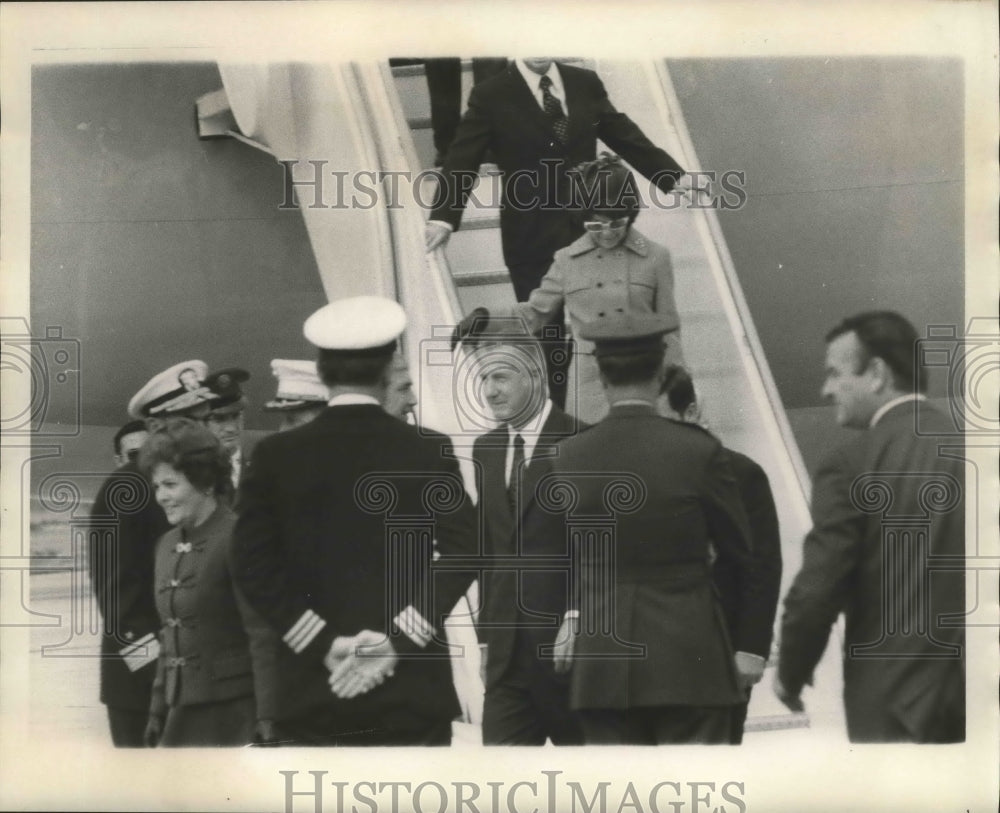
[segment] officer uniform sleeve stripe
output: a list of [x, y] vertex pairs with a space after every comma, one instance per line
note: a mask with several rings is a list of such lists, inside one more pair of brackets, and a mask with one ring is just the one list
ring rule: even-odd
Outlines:
[[312, 641], [326, 625], [325, 620], [320, 617], [312, 610], [307, 610], [293, 626], [283, 637], [284, 642], [297, 654], [302, 652]]
[[312, 613], [300, 623], [298, 624], [284, 636], [284, 640], [290, 647], [295, 648], [301, 640], [308, 636], [320, 619], [315, 613]]
[[412, 605], [408, 605], [405, 609], [398, 614], [394, 620], [395, 625], [416, 644], [421, 647], [425, 647], [431, 640], [434, 634], [434, 628]]
[[140, 639], [128, 645], [119, 651], [119, 655], [126, 657], [130, 655], [139, 649], [147, 646], [151, 644], [155, 641], [155, 637], [153, 633], [149, 633]]
[[312, 618], [317, 615], [310, 609], [305, 611], [295, 623], [288, 631], [283, 638], [286, 642], [292, 637], [298, 634], [301, 628]]
[[311, 625], [305, 636], [297, 643], [292, 647], [295, 653], [299, 654], [306, 649], [326, 625], [325, 619], [317, 618], [315, 624]]

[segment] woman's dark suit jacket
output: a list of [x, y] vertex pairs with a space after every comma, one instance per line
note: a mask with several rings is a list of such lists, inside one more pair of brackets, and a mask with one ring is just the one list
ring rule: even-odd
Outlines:
[[256, 696], [257, 720], [274, 718], [276, 634], [250, 606], [232, 580], [228, 557], [235, 517], [229, 508], [221, 504], [205, 523], [187, 532], [177, 526], [162, 536], [157, 546], [154, 577], [156, 606], [162, 621], [161, 648], [151, 703], [151, 713], [163, 717], [170, 706], [199, 704]]

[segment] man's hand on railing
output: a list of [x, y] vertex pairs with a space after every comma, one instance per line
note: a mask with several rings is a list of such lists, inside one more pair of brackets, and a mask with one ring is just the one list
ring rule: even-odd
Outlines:
[[451, 229], [444, 225], [431, 221], [426, 224], [425, 231], [425, 240], [426, 250], [430, 252], [445, 245], [449, 240], [451, 233]]

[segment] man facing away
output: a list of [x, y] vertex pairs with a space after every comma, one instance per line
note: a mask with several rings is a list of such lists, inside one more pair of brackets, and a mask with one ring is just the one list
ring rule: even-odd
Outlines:
[[720, 443], [709, 435], [660, 417], [655, 411], [664, 354], [663, 337], [670, 325], [663, 315], [623, 313], [587, 324], [581, 334], [593, 342], [611, 412], [588, 431], [562, 442], [549, 483], [540, 484], [524, 530], [570, 540], [573, 563], [572, 604], [553, 653], [558, 669], [571, 669], [570, 705], [579, 712], [587, 744], [729, 744], [732, 708], [743, 702], [741, 679], [715, 594], [709, 560], [712, 543], [720, 560], [731, 560], [739, 579], [737, 586], [739, 615], [759, 612], [752, 582], [748, 577], [750, 546], [746, 517], [736, 484]]
[[279, 653], [278, 732], [283, 742], [301, 745], [448, 745], [458, 707], [441, 623], [471, 581], [448, 573], [436, 579], [434, 539], [440, 559], [476, 552], [475, 526], [455, 460], [436, 449], [417, 430], [383, 411], [397, 339], [405, 327], [405, 314], [396, 302], [378, 297], [355, 297], [326, 305], [305, 321], [305, 337], [319, 348], [317, 369], [331, 396], [327, 408], [309, 424], [267, 437], [258, 444], [239, 493], [233, 545], [234, 575], [251, 604], [275, 627], [285, 644]]
[[961, 447], [948, 439], [955, 434], [953, 424], [925, 400], [926, 376], [917, 359], [917, 331], [904, 317], [892, 311], [873, 311], [848, 317], [827, 334], [825, 396], [834, 402], [837, 422], [860, 433], [825, 457], [814, 478], [811, 510], [814, 524], [804, 543], [803, 563], [785, 599], [775, 693], [792, 709], [802, 709], [800, 694], [825, 650], [832, 625], [842, 612], [846, 621], [843, 658], [844, 698], [848, 735], [852, 742], [962, 742], [965, 736], [964, 581], [964, 510]]
[[[740, 612], [739, 573], [730, 560], [717, 558], [713, 565], [713, 578], [734, 650], [746, 702], [734, 707], [731, 722], [731, 744], [741, 744], [752, 686], [760, 680], [770, 651], [781, 583], [782, 563], [778, 517], [768, 478], [763, 469], [749, 457], [733, 450], [723, 447], [738, 488], [747, 517], [752, 546], [750, 577], [756, 588], [757, 609], [752, 612]], [[661, 415], [686, 424], [696, 431], [709, 433], [702, 421], [701, 409], [690, 374], [682, 367], [669, 364], [663, 372], [658, 409]]]

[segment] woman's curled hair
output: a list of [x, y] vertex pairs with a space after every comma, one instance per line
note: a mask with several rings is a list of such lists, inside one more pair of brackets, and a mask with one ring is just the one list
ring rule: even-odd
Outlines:
[[212, 432], [197, 421], [187, 418], [170, 418], [150, 435], [140, 451], [139, 465], [147, 476], [151, 476], [153, 470], [158, 463], [165, 463], [184, 475], [197, 490], [206, 491], [210, 489], [217, 495], [225, 493], [231, 488], [231, 467], [229, 455]]

